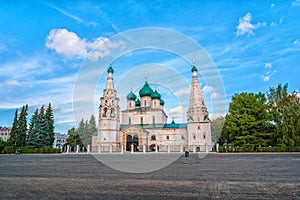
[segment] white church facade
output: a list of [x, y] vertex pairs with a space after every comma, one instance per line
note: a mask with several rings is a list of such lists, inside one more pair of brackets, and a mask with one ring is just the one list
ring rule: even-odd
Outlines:
[[155, 89], [153, 90], [148, 83], [147, 76], [144, 85], [139, 91], [138, 96], [131, 91], [126, 97], [127, 101], [127, 108], [120, 112], [119, 99], [117, 96], [117, 92], [114, 87], [113, 75], [114, 71], [110, 64], [105, 88], [103, 91], [103, 95], [100, 99], [98, 126], [98, 134], [92, 137], [92, 151], [107, 152], [119, 151], [123, 152], [130, 151], [144, 151], [168, 152], [175, 151], [182, 152], [186, 147], [195, 152], [200, 151], [210, 151], [212, 148], [210, 121], [208, 117], [208, 113], [198, 79], [196, 66], [192, 66], [192, 81], [190, 89], [190, 99], [187, 114], [187, 123], [167, 123], [167, 115], [164, 110], [165, 103], [162, 98], [161, 94]]

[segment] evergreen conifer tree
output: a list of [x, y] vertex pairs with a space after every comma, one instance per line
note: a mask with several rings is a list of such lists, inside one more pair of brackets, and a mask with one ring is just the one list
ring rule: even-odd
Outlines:
[[43, 146], [48, 146], [50, 143], [50, 138], [48, 133], [49, 133], [47, 125], [47, 121], [46, 119], [44, 105], [42, 105], [41, 109], [40, 107], [40, 112], [38, 118], [38, 122], [39, 128], [38, 126], [39, 133], [39, 137], [41, 142], [40, 145]]
[[16, 138], [18, 126], [18, 109], [16, 109], [13, 123], [12, 128], [10, 133], [10, 137], [8, 141], [8, 144], [11, 145], [16, 145]]
[[49, 138], [47, 139], [48, 143], [47, 146], [52, 146], [54, 141], [54, 120], [53, 113], [51, 105], [51, 104], [50, 102], [45, 113], [46, 123], [47, 121], [47, 127], [46, 129], [48, 133], [47, 133]]
[[27, 125], [27, 117], [28, 105], [24, 106], [23, 105], [19, 118], [18, 123], [18, 127], [16, 137], [16, 146], [21, 147], [26, 145], [26, 141]]
[[38, 147], [40, 146], [39, 141], [38, 122], [39, 124], [38, 119], [38, 109], [36, 109], [32, 117], [31, 118], [29, 127], [29, 131], [27, 143], [28, 146]]

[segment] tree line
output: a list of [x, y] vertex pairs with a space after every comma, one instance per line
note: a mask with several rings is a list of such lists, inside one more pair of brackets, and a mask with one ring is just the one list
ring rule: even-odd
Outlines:
[[18, 109], [16, 109], [12, 127], [10, 134], [10, 137], [7, 142], [7, 146], [22, 147], [27, 146], [35, 148], [39, 148], [45, 146], [52, 146], [54, 141], [54, 118], [51, 104], [50, 102], [46, 109], [42, 105], [40, 109], [36, 109], [30, 120], [29, 129], [27, 125], [28, 105], [23, 106], [21, 110], [20, 114], [18, 114]]
[[74, 127], [68, 130], [68, 137], [66, 141], [67, 142], [66, 145], [70, 145], [71, 147], [75, 147], [78, 145], [82, 147], [84, 146], [87, 147], [87, 145], [91, 145], [92, 141], [92, 134], [97, 131], [95, 118], [94, 115], [92, 115], [89, 120], [90, 121], [82, 119], [79, 124], [78, 128], [76, 128]]
[[[234, 95], [229, 106], [229, 112], [223, 120], [219, 119], [212, 121], [212, 129], [213, 133], [219, 132], [220, 134], [218, 139], [220, 144], [224, 146], [220, 150], [227, 151], [300, 151], [300, 98], [298, 92], [288, 93], [288, 84], [283, 85], [279, 84], [276, 88], [271, 87], [267, 93], [252, 93], [244, 92]], [[223, 122], [225, 126], [219, 126]]]

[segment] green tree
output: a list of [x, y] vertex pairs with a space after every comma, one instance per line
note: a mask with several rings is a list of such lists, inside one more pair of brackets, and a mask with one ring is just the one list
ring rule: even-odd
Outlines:
[[18, 129], [18, 109], [16, 109], [13, 123], [12, 128], [10, 134], [10, 138], [8, 140], [8, 144], [11, 145], [16, 145], [16, 136]]
[[28, 105], [24, 106], [23, 106], [20, 114], [18, 122], [18, 126], [16, 134], [16, 146], [21, 147], [21, 146], [25, 146], [26, 144], [27, 125], [27, 119], [28, 109]]
[[220, 137], [221, 133], [222, 132], [225, 120], [225, 118], [224, 117], [220, 117], [211, 121], [211, 132], [212, 142], [217, 143]]
[[226, 117], [224, 127], [222, 131], [220, 139], [222, 144], [226, 141], [236, 146], [244, 146], [250, 144], [265, 146], [267, 146], [270, 144], [272, 135], [273, 127], [271, 123], [269, 123], [269, 116], [266, 110], [266, 98], [264, 94], [260, 93], [256, 94], [243, 92], [244, 93], [236, 94], [232, 97], [232, 101], [229, 106], [229, 113]]
[[268, 99], [268, 111], [271, 115], [271, 119], [275, 126], [276, 127], [275, 132], [273, 139], [273, 144], [283, 144], [287, 146], [299, 146], [300, 144], [300, 99], [297, 93], [295, 92], [291, 94], [288, 93], [288, 83], [283, 86], [280, 84], [278, 84], [277, 88], [270, 88], [268, 94], [267, 93]]
[[76, 147], [78, 145], [83, 146], [83, 144], [81, 140], [77, 130], [73, 127], [74, 128], [69, 129], [67, 133], [68, 133], [69, 136], [66, 141], [67, 143], [68, 144], [72, 146], [72, 147]]
[[95, 118], [94, 115], [92, 115], [89, 121], [82, 119], [79, 124], [77, 131], [79, 134], [82, 141], [85, 146], [90, 145], [91, 145], [92, 139], [92, 134], [96, 131], [97, 131]]
[[37, 147], [41, 147], [42, 143], [40, 140], [39, 135], [39, 130], [38, 113], [38, 109], [36, 109], [30, 120], [28, 136], [27, 143], [28, 146]]
[[90, 118], [88, 127], [88, 131], [90, 134], [91, 135], [95, 132], [97, 131], [96, 122], [94, 115], [93, 114]]
[[48, 142], [47, 146], [52, 146], [54, 141], [54, 118], [52, 109], [51, 104], [50, 102], [45, 113], [45, 115], [47, 126], [46, 130], [48, 131], [48, 135], [49, 139], [47, 140]]
[[49, 146], [50, 142], [49, 132], [48, 128], [47, 119], [46, 120], [44, 105], [42, 105], [40, 109], [40, 111], [38, 117], [38, 124], [37, 129], [38, 127], [38, 132], [41, 144], [40, 142], [41, 147], [42, 146]]

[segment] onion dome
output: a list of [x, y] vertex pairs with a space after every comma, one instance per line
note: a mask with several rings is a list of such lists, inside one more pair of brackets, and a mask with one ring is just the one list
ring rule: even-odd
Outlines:
[[111, 64], [107, 71], [109, 73], [114, 73], [114, 71], [112, 67], [112, 66]]
[[135, 101], [137, 97], [132, 91], [127, 95], [127, 100], [134, 100]]
[[138, 98], [135, 102], [135, 106], [140, 106], [140, 100]]
[[161, 97], [161, 96], [157, 91], [156, 89], [151, 95], [151, 98], [154, 99], [160, 99]]
[[194, 65], [193, 68], [191, 70], [192, 72], [196, 71], [197, 72], [198, 71], [196, 67]]
[[161, 99], [160, 100], [160, 105], [162, 105], [163, 106], [165, 102]]
[[147, 81], [146, 81], [144, 86], [143, 87], [139, 92], [140, 97], [148, 96], [152, 96], [150, 95], [154, 92], [153, 91], [150, 87]]

